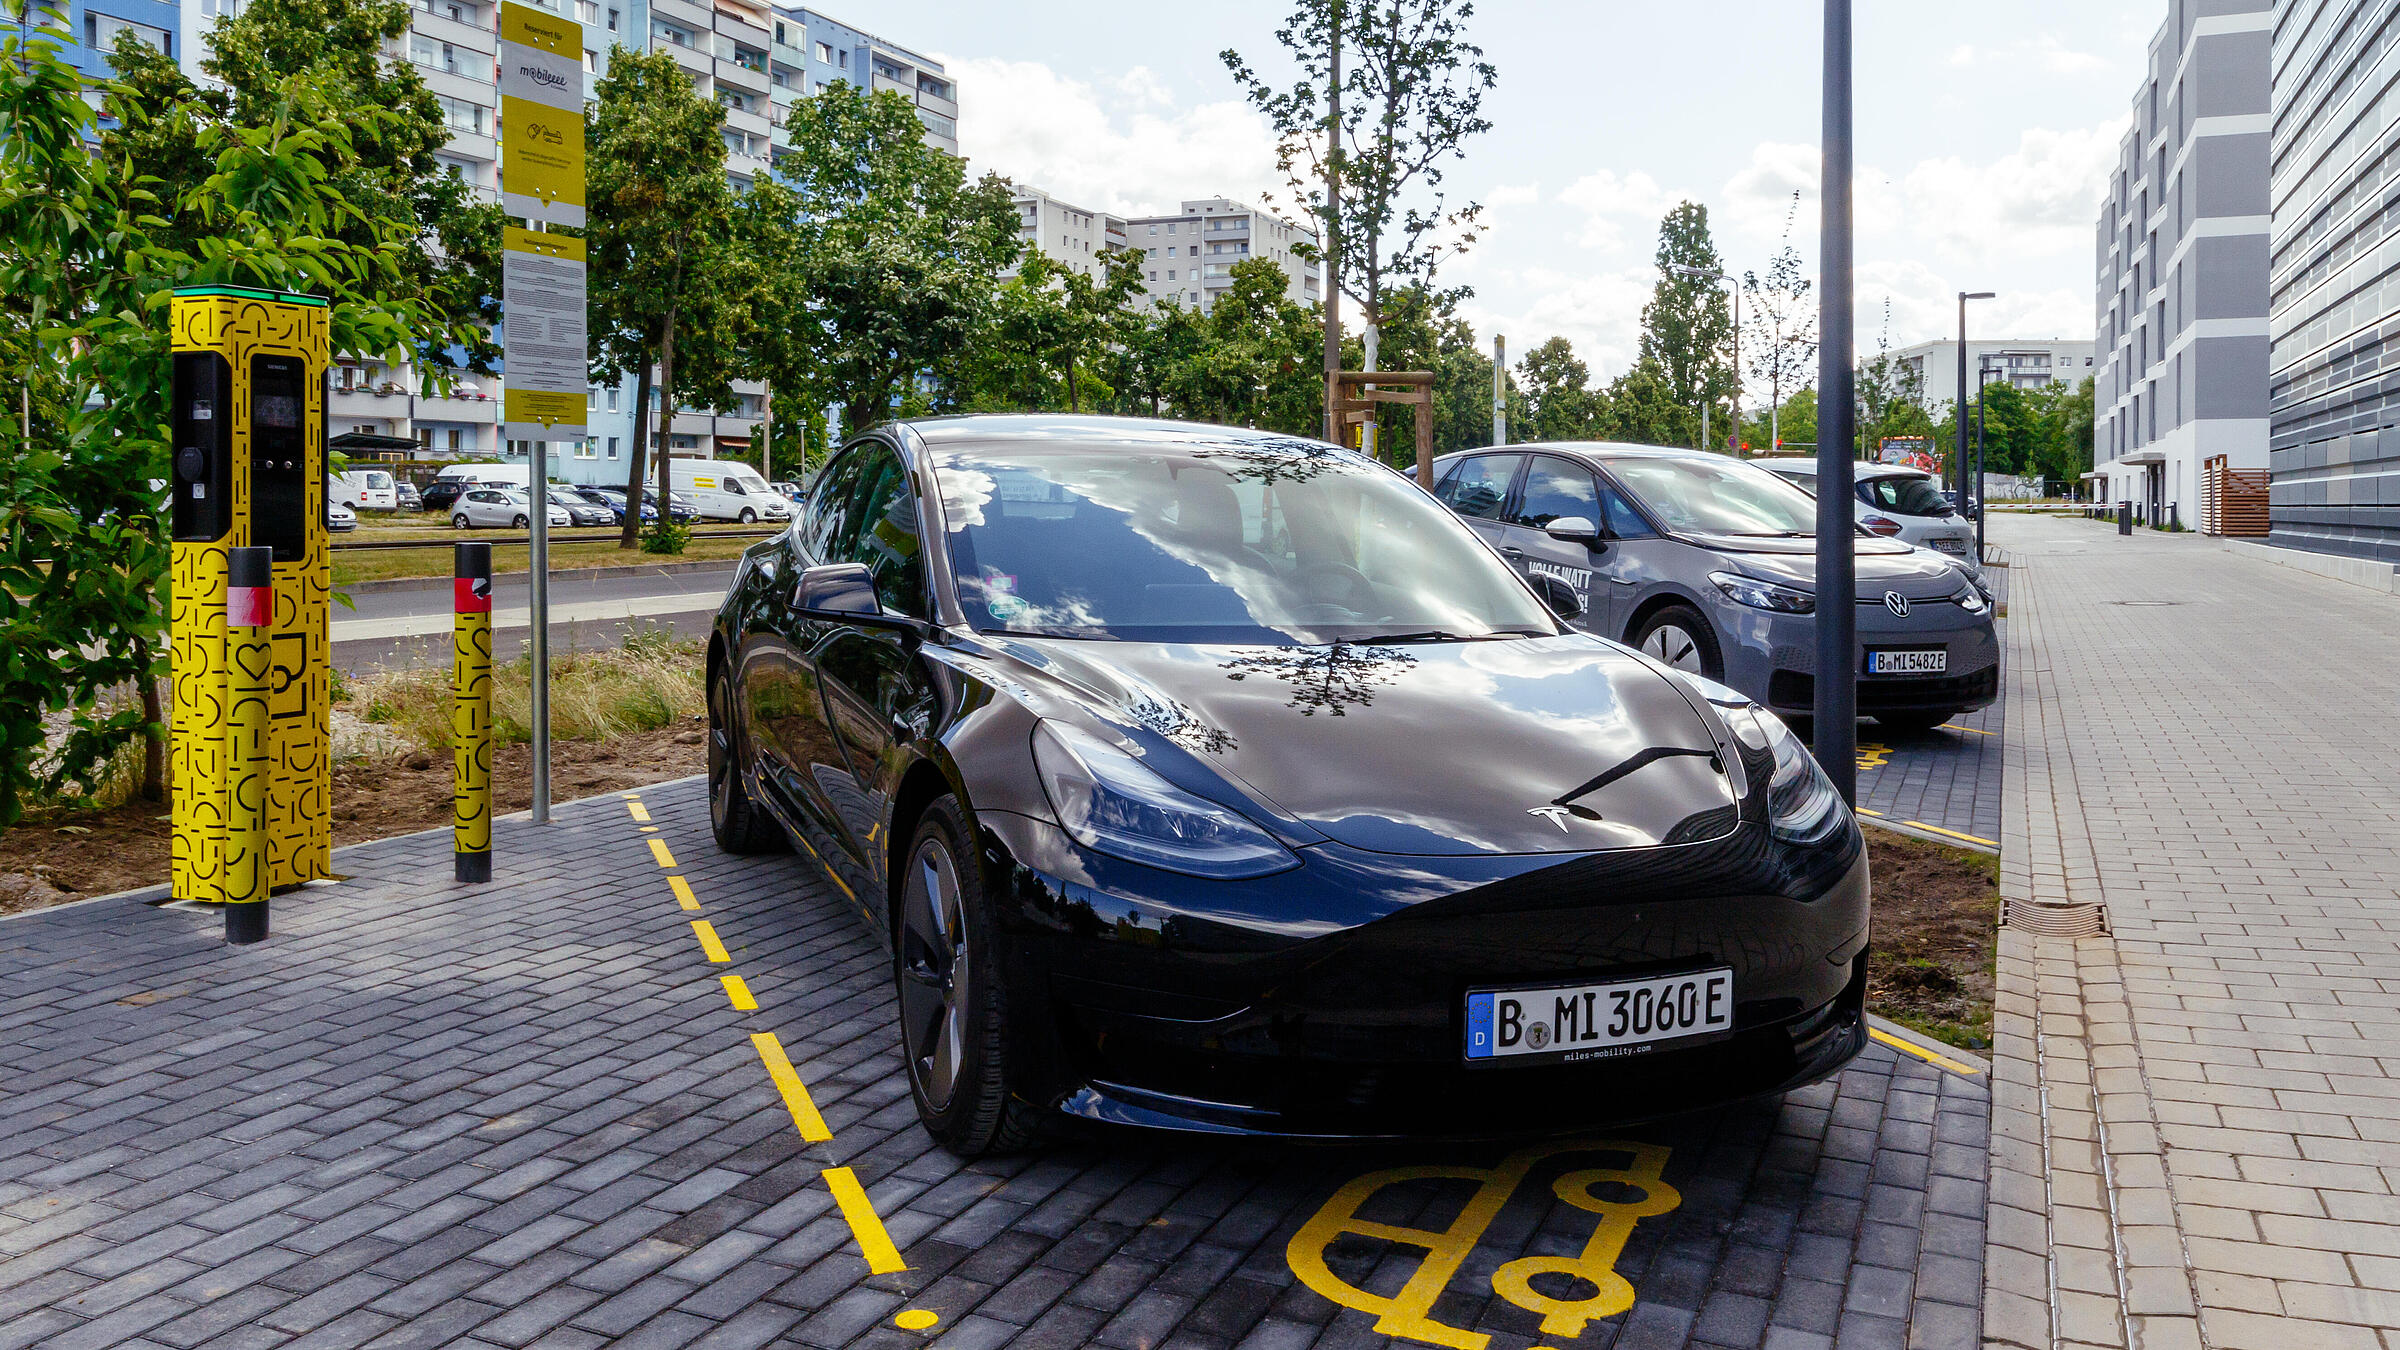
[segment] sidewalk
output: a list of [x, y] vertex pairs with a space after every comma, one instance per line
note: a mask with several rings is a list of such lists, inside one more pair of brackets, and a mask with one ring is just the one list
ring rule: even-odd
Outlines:
[[1988, 1345], [2392, 1350], [2400, 1341], [2400, 1108], [2400, 922], [2400, 601], [2188, 536], [2118, 535], [2107, 524], [2053, 518], [1995, 518], [1993, 537], [2012, 557], [2002, 895], [2012, 906], [2100, 904], [2110, 932], [2083, 939], [2002, 931], [1985, 1332]]

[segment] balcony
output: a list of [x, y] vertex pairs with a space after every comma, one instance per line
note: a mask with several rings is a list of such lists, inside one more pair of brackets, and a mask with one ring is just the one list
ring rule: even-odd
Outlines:
[[467, 51], [478, 51], [488, 58], [496, 52], [497, 36], [492, 30], [418, 10], [411, 13], [411, 31], [439, 43], [451, 43], [463, 59]]
[[931, 111], [947, 118], [954, 119], [958, 116], [958, 106], [956, 100], [920, 90], [915, 95], [915, 100], [920, 108]]
[[713, 77], [716, 60], [705, 53], [696, 49], [661, 39], [654, 44], [654, 49], [669, 52], [681, 67], [697, 81]]
[[444, 398], [418, 398], [414, 415], [418, 422], [438, 422], [482, 425], [497, 424], [502, 406], [500, 383], [494, 378], [473, 381], [481, 386], [479, 395]]
[[767, 97], [771, 87], [767, 73], [720, 57], [713, 62], [713, 73], [720, 87], [738, 90], [762, 99]]
[[416, 65], [416, 70], [431, 93], [496, 108], [497, 98], [495, 84], [496, 70], [487, 56], [472, 57], [473, 65], [463, 54], [457, 70], [445, 70], [436, 66]]
[[651, 16], [690, 30], [696, 34], [706, 34], [714, 31], [716, 22], [713, 9], [707, 6], [691, 3], [687, 0], [650, 0]]
[[493, 136], [462, 132], [454, 132], [450, 141], [445, 144], [444, 152], [454, 157], [482, 164], [493, 164], [498, 158], [497, 141]]
[[872, 92], [891, 91], [901, 95], [913, 104], [916, 100], [916, 91], [913, 81], [895, 79], [878, 72], [872, 76], [871, 87]]
[[397, 388], [390, 394], [376, 394], [363, 387], [353, 390], [333, 389], [329, 403], [328, 418], [335, 421], [382, 420], [403, 420], [409, 417], [411, 402], [405, 389]]
[[742, 132], [759, 137], [768, 137], [772, 131], [767, 118], [758, 112], [736, 109], [729, 106], [725, 108], [725, 129]]

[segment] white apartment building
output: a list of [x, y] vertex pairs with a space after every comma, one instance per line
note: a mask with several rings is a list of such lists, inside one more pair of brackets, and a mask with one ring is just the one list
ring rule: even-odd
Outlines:
[[[2089, 340], [1971, 340], [1967, 343], [1969, 388], [2004, 380], [2020, 389], [2030, 391], [2054, 384], [2076, 385], [2094, 374], [2095, 344]], [[1920, 384], [1920, 403], [1937, 417], [1958, 398], [1958, 343], [1954, 340], [1936, 340], [1894, 349], [1888, 355], [1895, 369], [1910, 371]]]
[[1316, 244], [1316, 232], [1239, 202], [1220, 197], [1183, 202], [1177, 215], [1135, 216], [1124, 221], [1129, 245], [1143, 255], [1144, 278], [1153, 303], [1173, 302], [1205, 314], [1217, 296], [1232, 285], [1231, 266], [1254, 256], [1277, 261], [1288, 277], [1287, 295], [1303, 305], [1323, 299], [1320, 264], [1293, 251], [1297, 243]]
[[2093, 486], [2104, 501], [2130, 501], [2145, 520], [2197, 525], [2206, 461], [2223, 455], [2232, 469], [2266, 469], [2269, 461], [2270, 50], [2277, 0], [2168, 0], [2167, 16], [2150, 45], [2147, 72], [2133, 99], [2133, 126], [2125, 135], [2095, 228], [2097, 363]]
[[1127, 247], [1125, 219], [1065, 202], [1037, 188], [1015, 184], [1013, 198], [1020, 217], [1019, 234], [1022, 244], [1083, 275], [1100, 276], [1102, 256], [1111, 248]]

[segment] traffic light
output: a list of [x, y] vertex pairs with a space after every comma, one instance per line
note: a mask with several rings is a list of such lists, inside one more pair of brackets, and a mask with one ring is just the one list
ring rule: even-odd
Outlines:
[[[317, 297], [235, 287], [180, 288], [172, 294], [171, 529], [170, 633], [173, 698], [170, 723], [174, 897], [185, 900], [227, 900], [229, 806], [240, 793], [264, 792], [269, 884], [277, 890], [329, 875], [331, 807], [328, 618], [330, 564], [326, 533], [325, 395], [328, 352], [328, 304]], [[231, 549], [260, 546], [270, 550], [272, 613], [267, 633], [268, 754], [262, 771], [236, 742], [226, 616]]]

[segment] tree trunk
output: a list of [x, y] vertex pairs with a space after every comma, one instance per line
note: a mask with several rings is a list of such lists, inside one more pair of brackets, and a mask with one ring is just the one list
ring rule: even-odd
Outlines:
[[1070, 413], [1080, 413], [1076, 366], [1075, 352], [1071, 348], [1067, 354], [1066, 367], [1067, 386], [1070, 398]]
[[651, 367], [645, 360], [640, 366], [637, 374], [627, 487], [627, 512], [621, 531], [619, 546], [622, 551], [638, 548], [646, 469], [646, 450], [648, 426], [646, 418], [651, 382]]
[[674, 342], [678, 305], [671, 300], [666, 311], [662, 337], [659, 381], [660, 411], [656, 437], [660, 519], [663, 526], [671, 520], [670, 464], [672, 453], [670, 436], [672, 419], [676, 411], [676, 400], [674, 394]]

